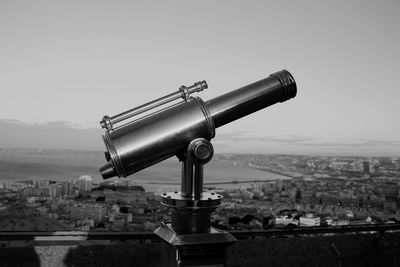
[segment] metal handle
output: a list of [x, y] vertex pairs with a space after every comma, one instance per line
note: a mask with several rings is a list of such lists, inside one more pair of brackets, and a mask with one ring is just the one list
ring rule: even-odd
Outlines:
[[183, 98], [185, 102], [189, 101], [191, 93], [200, 92], [208, 88], [206, 81], [200, 81], [188, 87], [185, 86], [181, 86], [178, 91], [157, 99], [137, 107], [121, 113], [111, 117], [106, 114], [100, 122], [102, 128], [106, 128], [106, 130], [113, 130], [115, 124], [123, 121], [143, 113], [150, 110], [166, 104], [178, 99]]

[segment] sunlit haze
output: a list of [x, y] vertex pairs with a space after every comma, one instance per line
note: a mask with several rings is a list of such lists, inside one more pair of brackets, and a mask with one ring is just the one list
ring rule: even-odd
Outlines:
[[369, 155], [400, 155], [400, 140], [399, 107], [400, 91], [398, 79], [400, 67], [400, 1], [392, 1], [242, 1], [5, 1], [0, 1], [0, 89], [1, 93], [0, 118], [0, 147], [30, 147], [71, 149], [104, 150], [99, 122], [104, 114], [113, 115], [175, 91], [182, 85], [189, 85], [205, 79], [210, 87], [199, 95], [206, 100], [261, 79], [281, 69], [288, 69], [297, 81], [298, 93], [295, 99], [273, 106], [218, 129], [214, 142], [217, 152], [248, 153], [261, 153]]

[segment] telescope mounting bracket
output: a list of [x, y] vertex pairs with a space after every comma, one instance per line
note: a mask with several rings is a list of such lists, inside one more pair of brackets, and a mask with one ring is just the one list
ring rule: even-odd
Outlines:
[[[203, 192], [203, 168], [205, 164], [209, 162], [212, 158], [214, 151], [212, 144], [206, 138], [198, 138], [191, 141], [184, 152], [180, 154], [178, 158], [182, 161], [182, 174], [181, 191], [170, 192], [161, 194], [161, 202], [164, 206], [174, 209], [173, 214], [172, 227], [175, 231], [184, 233], [191, 232], [195, 233], [200, 232], [209, 231], [210, 227], [210, 215], [220, 205], [223, 198], [222, 195], [212, 192]], [[191, 219], [188, 226], [187, 218], [189, 214]]]
[[181, 192], [170, 192], [162, 194], [162, 204], [168, 207], [176, 209], [185, 209], [189, 210], [204, 209], [214, 209], [220, 205], [223, 196], [212, 192], [203, 192], [203, 187], [204, 165], [211, 160], [214, 152], [212, 144], [206, 138], [197, 138], [190, 142], [185, 151], [178, 157], [182, 163], [182, 169]]

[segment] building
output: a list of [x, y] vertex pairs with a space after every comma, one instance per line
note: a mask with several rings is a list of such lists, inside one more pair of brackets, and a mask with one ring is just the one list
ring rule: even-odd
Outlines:
[[275, 224], [278, 225], [282, 225], [286, 226], [290, 224], [292, 224], [298, 226], [299, 222], [298, 220], [293, 218], [289, 218], [288, 216], [283, 216], [281, 217], [276, 217], [275, 220]]
[[61, 195], [64, 196], [72, 196], [76, 193], [75, 192], [74, 184], [70, 182], [63, 182], [61, 185]]
[[397, 209], [396, 198], [392, 197], [386, 197], [384, 203], [384, 208], [385, 212], [390, 213], [395, 213]]
[[155, 222], [156, 220], [155, 215], [151, 214], [134, 214], [132, 217], [132, 221], [133, 223], [142, 224], [148, 222], [146, 221]]
[[92, 177], [87, 175], [84, 175], [79, 177], [79, 181], [77, 183], [78, 189], [80, 194], [82, 194], [91, 190], [92, 186]]
[[21, 192], [22, 196], [27, 197], [47, 197], [50, 195], [50, 191], [49, 188], [36, 188], [28, 187], [21, 190]]
[[61, 191], [59, 187], [56, 183], [53, 183], [49, 185], [49, 196], [53, 198], [55, 198], [59, 196], [60, 196]]
[[382, 183], [378, 185], [377, 186], [378, 191], [385, 197], [397, 197], [399, 193], [399, 190], [400, 188], [398, 184], [394, 182], [385, 182], [387, 183]]
[[248, 191], [246, 187], [242, 186], [240, 189], [241, 194], [244, 199], [253, 199], [254, 195], [256, 194], [252, 193], [254, 192]]
[[263, 186], [262, 188], [264, 192], [272, 192], [276, 190], [276, 187], [275, 182], [265, 182], [264, 184], [263, 182]]
[[96, 222], [100, 222], [103, 221], [106, 213], [106, 208], [101, 205], [97, 204], [93, 205], [78, 204], [71, 207], [71, 211], [70, 215], [71, 219], [83, 219], [88, 218], [92, 219]]
[[363, 164], [363, 171], [365, 174], [369, 174], [371, 173], [370, 168], [370, 163], [368, 161], [364, 161]]
[[300, 189], [298, 187], [295, 194], [295, 203], [297, 204], [301, 204], [302, 200], [302, 193]]
[[320, 217], [313, 217], [315, 216], [311, 213], [308, 213], [304, 215], [306, 216], [301, 216], [299, 219], [299, 223], [301, 227], [307, 227], [316, 226], [320, 226]]

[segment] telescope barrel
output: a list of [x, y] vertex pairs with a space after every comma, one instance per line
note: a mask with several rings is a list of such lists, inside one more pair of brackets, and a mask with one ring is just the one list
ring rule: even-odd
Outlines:
[[[107, 131], [103, 138], [107, 149], [106, 156], [108, 162], [99, 169], [104, 179], [116, 176], [125, 177], [175, 155], [182, 155], [191, 141], [198, 138], [210, 140], [215, 136], [215, 129], [259, 110], [279, 102], [283, 102], [296, 96], [297, 90], [295, 80], [288, 71], [283, 70], [273, 74], [266, 78], [205, 102], [197, 97], [187, 97], [186, 101], [162, 110], [148, 116], [141, 118], [115, 129], [106, 127]], [[206, 83], [202, 84], [196, 84], [191, 87], [181, 87], [181, 95], [206, 88]], [[131, 109], [130, 114], [122, 113], [121, 118], [129, 116], [135, 113]], [[158, 104], [164, 101], [155, 100]]]
[[211, 116], [216, 128], [224, 125], [262, 109], [279, 102], [283, 102], [296, 96], [297, 90], [295, 81], [291, 74], [286, 69], [273, 74], [266, 78], [215, 98], [206, 102], [206, 105], [210, 112]]

